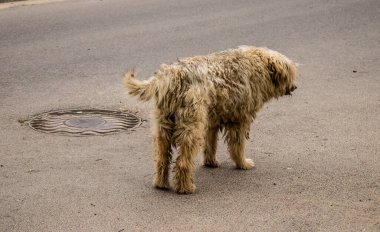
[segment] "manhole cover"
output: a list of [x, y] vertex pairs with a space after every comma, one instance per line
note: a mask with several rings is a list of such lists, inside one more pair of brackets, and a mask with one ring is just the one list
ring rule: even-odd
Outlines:
[[101, 135], [110, 134], [133, 129], [137, 127], [141, 124], [142, 120], [135, 115], [128, 112], [120, 111], [104, 110], [89, 109], [85, 110], [64, 110], [52, 111], [36, 115], [29, 121], [29, 126], [34, 129], [42, 132], [67, 135], [76, 136]]

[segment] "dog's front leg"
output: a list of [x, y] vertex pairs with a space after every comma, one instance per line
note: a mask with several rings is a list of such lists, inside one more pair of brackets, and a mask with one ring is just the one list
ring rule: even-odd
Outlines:
[[247, 159], [246, 160], [244, 151], [245, 149], [245, 145], [246, 135], [249, 130], [250, 124], [248, 123], [240, 123], [229, 126], [226, 127], [226, 140], [228, 144], [228, 148], [231, 158], [236, 164], [237, 168], [245, 170], [251, 169], [254, 167], [254, 163], [251, 159]]

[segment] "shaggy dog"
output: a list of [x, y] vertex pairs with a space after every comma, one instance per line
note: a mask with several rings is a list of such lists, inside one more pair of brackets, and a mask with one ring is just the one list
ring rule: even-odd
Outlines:
[[218, 163], [215, 157], [218, 131], [222, 132], [228, 145], [228, 151], [237, 168], [247, 170], [253, 168], [255, 163], [250, 159], [246, 159], [244, 154], [245, 142], [249, 135], [250, 126], [263, 104], [273, 98], [277, 98], [284, 95], [290, 95], [292, 91], [296, 89], [295, 82], [297, 75], [295, 63], [280, 53], [264, 48], [249, 46], [242, 46], [236, 49], [219, 52], [204, 56], [198, 56], [181, 59], [169, 65], [163, 64], [160, 68], [149, 80], [141, 81], [134, 79], [134, 74], [132, 70], [125, 74], [124, 83], [130, 94], [144, 101], [154, 99], [155, 107], [153, 114], [155, 125], [153, 130], [154, 144], [154, 152], [156, 171], [153, 183], [156, 188], [169, 189], [169, 171], [172, 158], [172, 147], [178, 148], [179, 154], [174, 167], [174, 180], [175, 188], [178, 193], [192, 193], [196, 190], [193, 181], [194, 160], [197, 153], [202, 151], [204, 155], [204, 166], [209, 167], [217, 167]]

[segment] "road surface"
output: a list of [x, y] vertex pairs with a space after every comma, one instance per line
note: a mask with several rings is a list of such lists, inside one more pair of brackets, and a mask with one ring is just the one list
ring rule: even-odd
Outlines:
[[[0, 11], [0, 231], [273, 231], [380, 231], [380, 38], [380, 1], [376, 0], [307, 0], [231, 1], [225, 0], [163, 1], [112, 0], [108, 1], [78, 0], [7, 8]], [[268, 47], [280, 51], [300, 64], [298, 88], [292, 97], [285, 97], [271, 102], [264, 107], [252, 127], [251, 137], [246, 148], [247, 156], [255, 161], [256, 169], [249, 171], [236, 170], [229, 158], [223, 140], [219, 141], [217, 155], [222, 167], [215, 169], [202, 168], [200, 156], [197, 161], [195, 179], [197, 190], [194, 195], [178, 195], [171, 191], [162, 191], [151, 188], [153, 169], [150, 120], [132, 132], [105, 136], [85, 137], [72, 137], [46, 134], [32, 130], [23, 123], [31, 115], [51, 110], [80, 108], [125, 109], [136, 111], [143, 119], [149, 119], [150, 104], [141, 104], [127, 95], [121, 84], [121, 76], [127, 69], [136, 68], [139, 79], [146, 79], [162, 63], [174, 61], [179, 57], [193, 56], [236, 47], [244, 44]]]

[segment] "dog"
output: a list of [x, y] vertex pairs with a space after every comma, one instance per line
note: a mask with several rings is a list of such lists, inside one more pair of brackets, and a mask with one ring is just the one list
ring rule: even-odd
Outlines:
[[218, 137], [218, 132], [222, 132], [228, 147], [229, 154], [238, 169], [248, 170], [254, 168], [254, 162], [244, 156], [245, 142], [249, 135], [250, 127], [257, 113], [264, 103], [272, 99], [291, 94], [296, 88], [297, 71], [296, 64], [285, 56], [270, 49], [251, 46], [240, 46], [238, 48], [210, 54], [205, 56], [198, 56], [180, 59], [171, 64], [162, 64], [157, 72], [147, 80], [141, 81], [135, 79], [134, 71], [128, 71], [124, 77], [124, 84], [130, 95], [136, 96], [143, 101], [154, 100], [155, 107], [152, 115], [154, 123], [153, 133], [155, 166], [156, 170], [153, 182], [154, 187], [162, 189], [169, 189], [169, 171], [172, 160], [172, 148], [177, 148], [179, 153], [175, 163], [174, 172], [174, 183], [176, 192], [184, 194], [194, 193], [196, 188], [193, 181], [194, 161], [197, 154], [202, 151], [204, 156], [204, 167], [219, 167], [216, 158], [216, 149]]

